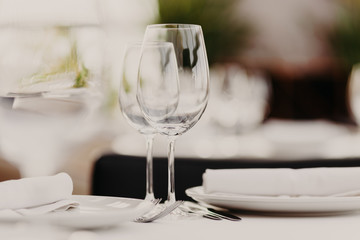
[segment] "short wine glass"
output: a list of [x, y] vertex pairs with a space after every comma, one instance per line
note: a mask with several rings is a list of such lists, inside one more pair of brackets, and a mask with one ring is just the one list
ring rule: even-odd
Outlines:
[[122, 113], [129, 124], [145, 137], [146, 141], [146, 191], [145, 200], [154, 200], [153, 181], [153, 141], [157, 132], [154, 128], [150, 126], [143, 116], [139, 107], [136, 96], [137, 88], [137, 78], [139, 61], [142, 44], [141, 42], [133, 42], [127, 44], [125, 48], [125, 52], [123, 60], [119, 94], [119, 102]]
[[[157, 55], [150, 52], [143, 48], [139, 67], [138, 88], [138, 99], [140, 107], [147, 121], [160, 133], [168, 137], [168, 197], [167, 202], [172, 203], [176, 201], [175, 193], [174, 148], [176, 138], [187, 131], [191, 128], [199, 121], [206, 107], [208, 101], [209, 87], [209, 70], [205, 46], [201, 26], [188, 24], [157, 24], [147, 26], [142, 46], [146, 46], [150, 42], [157, 41], [169, 44], [175, 52], [175, 59], [172, 59], [170, 49], [161, 55]], [[166, 66], [175, 61], [177, 68], [170, 68]], [[167, 70], [176, 71], [175, 73], [168, 73]], [[158, 77], [163, 75], [167, 73], [167, 77]], [[159, 67], [164, 68], [156, 71]]]

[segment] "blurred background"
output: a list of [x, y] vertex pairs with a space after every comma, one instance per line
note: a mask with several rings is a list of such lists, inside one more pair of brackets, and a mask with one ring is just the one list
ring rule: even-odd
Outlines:
[[[93, 96], [89, 99], [96, 100], [86, 121], [77, 126], [87, 126], [76, 134], [77, 138], [69, 137], [63, 140], [68, 144], [60, 149], [61, 157], [56, 163], [48, 160], [52, 167], [40, 172], [33, 171], [33, 175], [66, 170], [73, 178], [75, 185], [75, 194], [87, 194], [91, 192], [91, 180], [94, 163], [101, 155], [111, 152], [133, 155], [144, 156], [145, 152], [142, 136], [129, 126], [122, 117], [117, 100], [117, 94], [124, 48], [127, 42], [142, 40], [146, 25], [154, 23], [189, 23], [202, 25], [210, 67], [211, 93], [208, 107], [202, 119], [190, 132], [179, 138], [176, 156], [207, 158], [277, 158], [292, 159], [360, 156], [357, 146], [359, 142], [357, 127], [359, 107], [356, 100], [360, 94], [360, 76], [357, 69], [360, 58], [360, 2], [356, 0], [196, 0], [87, 0], [62, 1], [46, 0], [2, 0], [0, 4], [0, 40], [7, 36], [9, 27], [28, 27], [29, 21], [41, 25], [45, 22], [54, 27], [67, 26], [85, 27], [90, 25], [97, 30], [96, 35], [86, 35], [85, 40], [100, 40], [94, 43], [99, 50], [94, 52], [95, 46], [87, 47], [82, 53], [88, 61], [90, 71], [98, 73], [88, 85], [72, 86], [78, 88], [96, 89], [98, 98]], [[6, 125], [6, 117], [1, 117], [2, 125], [12, 129], [0, 142], [0, 152], [2, 157], [0, 177], [4, 179], [20, 177], [24, 160], [10, 160], [9, 140], [15, 131], [24, 137], [25, 131], [20, 132], [16, 126]], [[166, 156], [166, 141], [160, 137], [156, 140], [154, 154], [158, 156]], [[27, 163], [26, 168], [38, 168], [38, 162]], [[34, 35], [34, 29], [30, 28], [22, 38]], [[0, 41], [1, 52], [7, 49], [6, 41]], [[9, 62], [5, 54], [0, 54], [0, 62]], [[1, 73], [0, 83], [9, 76]], [[38, 137], [36, 133], [29, 138], [36, 142]], [[14, 139], [12, 148], [20, 142]], [[65, 135], [70, 136], [68, 131], [61, 131]], [[4, 89], [9, 85], [0, 84]]]
[[206, 42], [209, 63], [212, 69], [216, 68], [228, 75], [228, 70], [234, 66], [245, 69], [248, 73], [261, 72], [271, 81], [273, 92], [270, 102], [271, 108], [268, 117], [295, 119], [305, 119], [324, 118], [339, 122], [352, 122], [346, 104], [346, 88], [349, 75], [353, 65], [357, 62], [359, 48], [357, 32], [360, 23], [357, 14], [359, 7], [358, 1], [319, 0], [320, 1], [274, 0], [265, 3], [261, 1], [235, 0], [220, 1], [216, 0], [185, 1], [159, 1], [133, 1], [129, 4], [124, 1], [106, 1], [102, 3], [103, 7], [104, 22], [108, 27], [109, 34], [119, 34], [116, 46], [121, 46], [123, 42], [141, 39], [145, 26], [151, 23], [166, 23], [173, 22], [201, 24]]

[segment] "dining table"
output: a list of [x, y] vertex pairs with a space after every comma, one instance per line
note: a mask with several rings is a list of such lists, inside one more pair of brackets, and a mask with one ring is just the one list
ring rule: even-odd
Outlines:
[[3, 222], [0, 223], [0, 231], [2, 239], [48, 239], [87, 240], [99, 239], [103, 240], [122, 239], [132, 240], [155, 239], [208, 239], [276, 239], [280, 240], [285, 239], [360, 239], [359, 225], [360, 219], [360, 212], [355, 212], [331, 215], [316, 215], [304, 216], [258, 213], [251, 213], [239, 212], [235, 213], [243, 219], [240, 221], [212, 220], [200, 217], [186, 216], [177, 216], [169, 215], [156, 221], [150, 223], [122, 222], [117, 225], [108, 228], [92, 229], [79, 229], [65, 228], [44, 224], [39, 224], [28, 222], [9, 223]]
[[[269, 122], [254, 134], [232, 138], [221, 137], [209, 131], [205, 134], [197, 134], [202, 129], [198, 129], [193, 133], [204, 137], [194, 142], [189, 140], [191, 136], [183, 142], [179, 141], [176, 173], [182, 176], [181, 180], [193, 178], [191, 173], [198, 169], [196, 180], [191, 184], [201, 185], [201, 173], [207, 168], [219, 168], [278, 167], [304, 168], [309, 167], [348, 167], [359, 166], [358, 134], [350, 127], [322, 121], [302, 122], [286, 122], [274, 120]], [[359, 207], [354, 207], [351, 211], [321, 212], [315, 213], [295, 212], [250, 211], [242, 209], [230, 212], [242, 218], [242, 221], [214, 220], [194, 216], [180, 217], [175, 217], [171, 215], [150, 223], [124, 222], [113, 228], [69, 233], [70, 237], [83, 235], [95, 239], [234, 239], [330, 239], [360, 239], [359, 223], [360, 219]], [[127, 136], [126, 141], [119, 138], [117, 151], [101, 158], [95, 166], [95, 181], [93, 191], [97, 194], [134, 194], [133, 190], [127, 192], [125, 182], [111, 174], [111, 169], [117, 173], [127, 171], [127, 176], [139, 176], [138, 170], [131, 172], [131, 166], [139, 170], [139, 162], [142, 154], [134, 154], [132, 143]], [[155, 167], [161, 164], [161, 158], [166, 154], [155, 148]], [[110, 179], [115, 180], [116, 184], [124, 187], [124, 192], [120, 192], [106, 181]], [[235, 141], [237, 152], [232, 152], [232, 141]], [[191, 185], [184, 186], [178, 185], [184, 192]], [[96, 175], [105, 170], [104, 174]], [[100, 184], [100, 179], [106, 184]], [[241, 161], [246, 158], [250, 161]]]
[[[150, 223], [142, 223], [136, 222], [131, 219], [123, 219], [115, 224], [85, 227], [80, 224], [70, 224], [60, 225], [50, 221], [37, 221], [17, 219], [9, 220], [0, 218], [0, 239], [23, 239], [88, 240], [99, 239], [103, 240], [122, 239], [130, 240], [157, 239], [207, 239], [274, 239], [279, 240], [286, 239], [360, 239], [360, 233], [359, 229], [360, 217], [359, 196], [354, 196], [351, 204], [357, 204], [346, 211], [331, 211], [313, 212], [309, 213], [303, 212], [250, 211], [243, 209], [231, 210], [231, 213], [241, 217], [241, 221], [217, 220], [208, 219], [201, 216], [178, 216], [171, 214]], [[275, 158], [280, 166], [305, 167], [296, 164], [316, 164], [332, 166], [334, 161], [336, 166], [359, 166], [359, 152], [357, 147], [360, 139], [359, 135], [346, 127], [320, 122], [311, 123], [309, 132], [303, 131], [309, 127], [308, 123], [296, 123], [296, 129], [291, 122], [283, 132], [284, 122], [271, 122], [257, 135], [238, 136], [234, 139], [205, 136], [189, 146], [189, 142], [179, 142], [176, 163], [178, 167], [184, 166], [184, 174], [189, 173], [186, 169], [197, 164], [200, 166], [196, 179], [201, 179], [201, 174], [204, 170], [203, 165], [226, 164], [218, 167], [226, 168], [235, 163], [245, 167], [249, 164], [258, 164], [262, 165]], [[97, 175], [97, 180], [106, 184], [98, 184], [89, 195], [83, 195], [88, 198], [101, 196], [105, 198], [132, 199], [134, 197], [106, 195], [114, 192], [114, 188], [131, 183], [130, 175], [137, 178], [141, 175], [130, 171], [130, 165], [115, 168], [113, 163], [130, 164], [137, 164], [140, 160], [135, 159], [144, 157], [142, 153], [137, 153], [137, 157], [129, 158], [133, 161], [118, 160], [118, 156], [126, 156], [131, 154], [133, 141], [126, 135], [126, 142], [124, 136], [116, 143], [122, 145], [118, 153], [107, 158], [111, 164], [103, 169], [105, 174]], [[238, 154], [231, 151], [231, 140], [235, 140], [236, 149], [248, 149], [248, 153], [244, 151], [241, 159]], [[103, 177], [111, 175], [111, 168], [117, 176], [122, 175], [127, 178], [123, 181]], [[247, 162], [239, 161], [250, 154], [258, 154], [256, 159], [252, 158]], [[163, 154], [155, 149], [155, 159]], [[189, 159], [195, 154], [199, 154], [196, 161]], [[289, 133], [298, 136], [289, 141]], [[188, 190], [191, 185], [184, 185], [184, 191]], [[192, 182], [195, 186], [199, 186], [202, 182]], [[341, 207], [346, 208], [346, 202], [341, 202]], [[88, 215], [90, 221], [97, 216]], [[77, 222], [69, 217], [68, 222]], [[106, 218], [99, 218], [98, 221], [106, 221]], [[223, 152], [235, 154], [225, 156]], [[129, 176], [119, 173], [127, 171]], [[321, 207], [321, 203], [317, 203], [316, 207]], [[176, 173], [181, 176], [181, 169]], [[282, 202], [277, 202], [279, 208]], [[214, 139], [218, 142], [207, 141]], [[101, 165], [97, 164], [94, 170]], [[104, 188], [109, 185], [111, 189]], [[138, 191], [143, 193], [142, 188]]]

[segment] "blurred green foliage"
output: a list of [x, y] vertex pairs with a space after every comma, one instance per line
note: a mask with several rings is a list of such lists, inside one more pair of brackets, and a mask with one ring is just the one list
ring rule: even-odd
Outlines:
[[329, 40], [332, 47], [334, 51], [336, 56], [340, 58], [344, 65], [345, 69], [349, 71], [354, 64], [360, 63], [360, 0], [342, 0], [340, 10], [333, 30], [331, 31]]
[[[55, 65], [50, 67], [50, 70], [46, 69], [46, 70], [41, 69], [40, 71], [32, 75], [30, 79], [35, 79], [37, 80], [32, 80], [30, 84], [34, 84], [47, 81], [50, 81], [56, 78], [60, 74], [64, 74], [73, 72], [75, 73], [75, 77], [74, 81], [73, 88], [78, 88], [87, 87], [90, 74], [89, 75], [89, 70], [84, 64], [81, 60], [78, 54], [78, 47], [76, 41], [71, 43], [70, 52], [63, 58], [59, 58]], [[71, 39], [70, 34], [70, 29], [66, 27], [58, 27], [54, 29], [56, 30], [57, 37], [67, 40]], [[27, 83], [24, 83], [25, 87]]]
[[246, 47], [248, 37], [251, 32], [250, 25], [245, 21], [240, 19], [238, 15], [239, 4], [240, 0], [158, 0], [159, 13], [155, 23], [178, 23], [197, 24], [202, 26], [207, 52], [209, 63], [211, 65], [215, 63], [230, 61], [235, 61], [242, 49]]

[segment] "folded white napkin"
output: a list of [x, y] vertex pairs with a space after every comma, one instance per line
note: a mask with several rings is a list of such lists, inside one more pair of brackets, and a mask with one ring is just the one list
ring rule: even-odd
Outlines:
[[12, 180], [0, 182], [0, 213], [8, 212], [11, 210], [22, 215], [31, 215], [42, 214], [53, 211], [64, 210], [78, 205], [77, 202], [70, 200], [73, 189], [73, 183], [71, 177], [65, 173], [59, 173], [59, 174], [52, 176], [35, 177], [16, 180]]
[[274, 169], [227, 169], [213, 170], [207, 169], [203, 176], [203, 185], [205, 193], [213, 193], [218, 192], [245, 195], [276, 196], [282, 195], [295, 196], [347, 196], [360, 195], [360, 167], [346, 167], [342, 168], [317, 168], [295, 169], [282, 168]]

